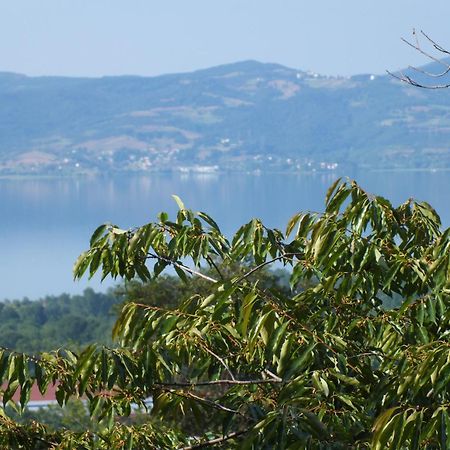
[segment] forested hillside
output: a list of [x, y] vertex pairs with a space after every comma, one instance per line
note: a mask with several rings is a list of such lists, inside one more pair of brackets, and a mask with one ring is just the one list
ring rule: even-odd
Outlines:
[[333, 170], [337, 165], [355, 165], [368, 168], [450, 168], [448, 145], [450, 134], [450, 91], [421, 91], [401, 83], [390, 76], [359, 75], [352, 77], [330, 77], [277, 65], [247, 61], [194, 72], [149, 78], [132, 76], [93, 78], [34, 77], [0, 72], [0, 174], [34, 173], [59, 174], [165, 170], [275, 170], [292, 171]]
[[0, 314], [2, 319], [0, 323], [0, 346], [9, 348], [17, 351], [31, 352], [48, 351], [62, 346], [76, 349], [93, 342], [109, 343], [112, 325], [115, 319], [113, 306], [119, 302], [119, 298], [111, 291], [105, 294], [95, 292], [91, 289], [86, 289], [82, 295], [73, 295], [64, 294], [32, 301], [27, 299], [21, 300], [0, 302]]

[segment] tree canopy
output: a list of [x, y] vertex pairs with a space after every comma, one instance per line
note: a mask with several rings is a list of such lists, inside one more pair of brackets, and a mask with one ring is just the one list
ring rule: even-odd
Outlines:
[[82, 348], [93, 342], [104, 344], [111, 344], [110, 331], [115, 321], [115, 315], [112, 310], [120, 303], [120, 296], [112, 289], [105, 293], [95, 292], [91, 289], [86, 289], [82, 295], [74, 295], [62, 294], [58, 296], [47, 296], [41, 299], [32, 301], [28, 299], [0, 302], [0, 345], [18, 351], [32, 353], [52, 350], [59, 347], [67, 347], [73, 350]]
[[[202, 279], [202, 287], [183, 300], [163, 306], [131, 298], [123, 306], [113, 330], [114, 347], [90, 345], [79, 353], [64, 350], [30, 356], [7, 349], [1, 350], [0, 375], [4, 383], [3, 402], [6, 406], [17, 389], [21, 391], [19, 408], [26, 407], [32, 383], [44, 392], [50, 383], [57, 383], [57, 401], [62, 405], [75, 397], [85, 397], [95, 426], [82, 432], [65, 429], [51, 430], [36, 422], [20, 425], [5, 414], [0, 415], [0, 445], [9, 448], [150, 448], [187, 449], [217, 447], [244, 449], [278, 448], [283, 449], [446, 449], [450, 447], [450, 332], [450, 229], [443, 230], [438, 215], [428, 203], [409, 200], [396, 207], [382, 197], [369, 194], [354, 182], [339, 180], [329, 188], [324, 213], [301, 212], [292, 217], [284, 231], [268, 228], [257, 218], [242, 226], [229, 241], [209, 215], [187, 209], [177, 196], [179, 211], [174, 219], [161, 212], [157, 221], [128, 231], [107, 223], [93, 233], [88, 250], [80, 256], [74, 268], [75, 278], [100, 271], [102, 276], [149, 282], [169, 268], [186, 284], [196, 278]], [[290, 268], [290, 289], [275, 288], [258, 280], [257, 273], [275, 264]], [[148, 419], [136, 422], [126, 419], [133, 413], [132, 404], [144, 408], [147, 397], [153, 398]]]

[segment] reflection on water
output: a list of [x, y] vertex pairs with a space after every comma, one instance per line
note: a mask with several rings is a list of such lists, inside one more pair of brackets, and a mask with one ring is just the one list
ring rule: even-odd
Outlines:
[[[326, 190], [336, 178], [337, 174], [262, 174], [256, 175], [208, 173], [204, 174], [153, 174], [146, 176], [120, 176], [113, 178], [42, 179], [0, 179], [0, 267], [1, 271], [0, 298], [20, 298], [24, 296], [35, 298], [48, 294], [58, 294], [62, 292], [80, 292], [88, 285], [86, 281], [73, 283], [71, 273], [72, 265], [79, 253], [87, 247], [90, 235], [97, 225], [104, 222], [112, 222], [124, 228], [152, 221], [161, 210], [173, 213], [177, 210], [171, 194], [178, 194], [191, 209], [206, 211], [216, 219], [226, 234], [230, 235], [239, 225], [253, 217], [261, 217], [268, 226], [283, 228], [289, 218], [299, 210], [322, 211]], [[430, 202], [441, 215], [445, 226], [450, 225], [448, 202], [450, 195], [450, 172], [380, 172], [376, 173], [357, 173], [352, 176], [368, 191], [388, 197], [395, 205], [411, 197]], [[89, 284], [98, 289], [98, 280]]]

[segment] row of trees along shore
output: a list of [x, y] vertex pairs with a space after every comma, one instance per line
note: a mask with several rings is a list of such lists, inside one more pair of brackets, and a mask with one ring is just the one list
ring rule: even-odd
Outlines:
[[[176, 196], [180, 211], [172, 220], [163, 212], [156, 222], [126, 231], [113, 225], [102, 225], [93, 233], [88, 250], [80, 256], [74, 268], [75, 278], [101, 271], [101, 276], [148, 282], [170, 267], [187, 286], [195, 280], [202, 285], [179, 303], [152, 304], [131, 298], [123, 304], [113, 330], [113, 346], [91, 345], [79, 351], [62, 350], [31, 355], [2, 348], [0, 362], [4, 405], [11, 406], [12, 395], [20, 389], [19, 411], [26, 407], [33, 383], [43, 392], [50, 384], [57, 383], [57, 400], [62, 406], [74, 398], [86, 398], [93, 426], [81, 431], [50, 429], [36, 421], [22, 424], [0, 411], [0, 447], [34, 449], [153, 449], [189, 449], [215, 447], [243, 449], [439, 449], [450, 449], [450, 333], [450, 229], [443, 230], [438, 215], [428, 203], [409, 200], [396, 207], [382, 197], [369, 194], [354, 182], [337, 180], [329, 189], [324, 213], [297, 213], [287, 224], [286, 230], [270, 229], [257, 219], [243, 225], [229, 241], [212, 218], [205, 213], [188, 210]], [[289, 267], [290, 289], [261, 282], [257, 274], [273, 265]], [[133, 420], [132, 404], [144, 408], [146, 398], [151, 397], [154, 405], [144, 419]]]

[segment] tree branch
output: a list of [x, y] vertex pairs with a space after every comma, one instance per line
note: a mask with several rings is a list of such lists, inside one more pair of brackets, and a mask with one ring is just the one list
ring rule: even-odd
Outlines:
[[193, 392], [179, 391], [172, 389], [167, 389], [165, 391], [183, 398], [190, 398], [198, 401], [218, 410], [234, 414], [239, 415], [244, 418], [248, 419], [249, 417], [237, 410], [232, 409], [210, 400], [192, 393]]
[[266, 379], [246, 380], [215, 380], [211, 381], [189, 382], [184, 382], [162, 383], [155, 383], [155, 386], [160, 387], [193, 387], [202, 386], [225, 385], [249, 385], [272, 384], [278, 384], [283, 382], [283, 380], [277, 377], [277, 378]]
[[211, 350], [204, 344], [202, 346], [203, 349], [217, 359], [223, 366], [229, 374], [233, 381], [236, 381], [234, 376], [229, 367], [226, 363], [221, 357], [216, 354]]
[[219, 276], [223, 281], [224, 277], [219, 268], [214, 261], [210, 256], [206, 256], [208, 257], [206, 258], [208, 262], [216, 271]]
[[197, 444], [194, 444], [194, 445], [181, 448], [178, 450], [193, 450], [200, 449], [206, 447], [212, 446], [218, 444], [220, 445], [225, 442], [231, 439], [238, 437], [247, 433], [252, 429], [248, 429], [242, 431], [231, 433], [227, 435], [220, 438], [217, 438]]
[[199, 277], [211, 282], [216, 283], [220, 280], [218, 280], [213, 278], [206, 275], [187, 266], [177, 261], [172, 260], [169, 258], [159, 255], [151, 253], [146, 254], [149, 258], [156, 259], [163, 261], [169, 264], [179, 268], [191, 274]]
[[254, 273], [267, 265], [269, 265], [279, 260], [286, 259], [292, 262], [293, 258], [291, 257], [298, 255], [298, 253], [284, 253], [284, 254], [270, 260], [264, 262], [253, 268], [249, 271], [237, 279], [234, 283], [234, 284], [238, 284], [250, 276]]
[[[435, 74], [413, 66], [409, 66], [410, 69], [431, 78], [441, 78], [450, 73], [450, 64], [424, 50], [421, 46], [415, 30], [413, 30], [413, 36], [415, 39], [415, 43], [411, 42], [404, 38], [401, 38], [402, 41], [416, 51], [430, 59], [432, 61], [437, 63], [446, 69], [442, 72]], [[415, 80], [410, 76], [402, 72], [395, 74], [387, 70], [388, 74], [401, 81], [416, 87], [434, 90], [437, 89], [444, 89], [450, 87], [450, 83], [431, 85], [421, 83]], [[450, 52], [437, 43], [421, 30], [420, 33], [432, 46], [437, 51], [446, 55], [450, 55]]]

